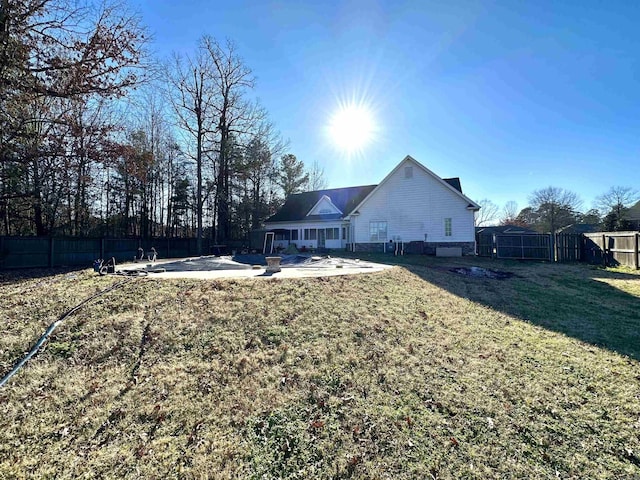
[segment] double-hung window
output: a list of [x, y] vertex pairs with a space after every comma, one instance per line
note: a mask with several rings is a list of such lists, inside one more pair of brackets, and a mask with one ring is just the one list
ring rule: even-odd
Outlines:
[[371, 221], [370, 224], [370, 241], [374, 242], [383, 241], [387, 240], [387, 221]]
[[452, 219], [450, 218], [445, 218], [444, 221], [444, 228], [445, 236], [452, 236]]

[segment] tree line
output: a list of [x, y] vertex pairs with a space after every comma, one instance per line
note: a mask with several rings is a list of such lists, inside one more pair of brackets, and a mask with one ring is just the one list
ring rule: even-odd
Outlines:
[[203, 238], [219, 244], [234, 239], [243, 240], [282, 204], [287, 195], [307, 189], [320, 189], [326, 187], [322, 168], [316, 163], [308, 167], [288, 150], [288, 145], [268, 118], [268, 113], [252, 96], [256, 78], [231, 41], [220, 42], [211, 36], [203, 36], [191, 53], [160, 61], [148, 54], [149, 36], [137, 16], [116, 0], [97, 4], [56, 0], [0, 0], [0, 235], [141, 236], [197, 236], [200, 252]]
[[640, 202], [640, 192], [632, 187], [614, 186], [596, 198], [592, 208], [582, 212], [582, 201], [576, 193], [566, 189], [550, 186], [533, 192], [529, 197], [529, 205], [519, 210], [516, 202], [510, 200], [501, 208], [489, 199], [483, 199], [478, 202], [482, 207], [476, 216], [476, 226], [499, 225], [512, 225], [530, 228], [541, 233], [558, 232], [564, 228], [579, 224], [590, 224], [595, 230], [608, 231], [623, 231], [637, 228], [630, 217], [630, 208]]

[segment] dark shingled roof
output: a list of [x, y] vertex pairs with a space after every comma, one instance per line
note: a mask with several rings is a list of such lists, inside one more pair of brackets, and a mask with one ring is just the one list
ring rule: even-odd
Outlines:
[[497, 234], [536, 234], [537, 232], [532, 229], [515, 225], [503, 225], [499, 226], [493, 226], [475, 227], [476, 234], [488, 235]]
[[627, 214], [627, 219], [634, 221], [640, 221], [640, 201], [636, 202], [633, 206], [629, 207]]
[[594, 233], [600, 231], [601, 229], [599, 224], [591, 224], [582, 223], [578, 224], [574, 224], [559, 229], [556, 233], [566, 233], [577, 234]]
[[342, 216], [338, 214], [322, 215], [315, 215], [311, 217], [306, 217], [307, 214], [320, 199], [325, 195], [329, 197], [335, 206], [339, 209], [346, 215], [352, 211], [377, 185], [362, 186], [321, 190], [290, 195], [281, 209], [274, 215], [266, 220], [266, 223], [296, 221], [314, 219], [338, 219]]
[[443, 179], [443, 180], [461, 193], [462, 193], [461, 185], [459, 177], [453, 177], [455, 178], [451, 178]]

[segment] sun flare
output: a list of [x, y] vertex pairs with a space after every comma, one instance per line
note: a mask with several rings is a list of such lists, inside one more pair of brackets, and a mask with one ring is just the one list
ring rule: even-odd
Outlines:
[[361, 151], [373, 140], [376, 128], [374, 117], [370, 109], [363, 105], [353, 104], [341, 105], [337, 112], [331, 118], [329, 124], [329, 135], [336, 148], [348, 154], [356, 153]]

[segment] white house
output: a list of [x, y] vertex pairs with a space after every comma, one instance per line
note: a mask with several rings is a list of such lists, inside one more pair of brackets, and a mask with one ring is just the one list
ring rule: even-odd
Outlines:
[[388, 251], [402, 246], [406, 250], [434, 253], [437, 247], [461, 247], [464, 254], [473, 254], [475, 250], [474, 212], [481, 207], [464, 195], [458, 178], [443, 179], [408, 155], [377, 185], [322, 190], [291, 195], [280, 210], [266, 221], [266, 228], [275, 233], [275, 244], [285, 246], [292, 242], [298, 247], [335, 249], [344, 248], [354, 251]]

